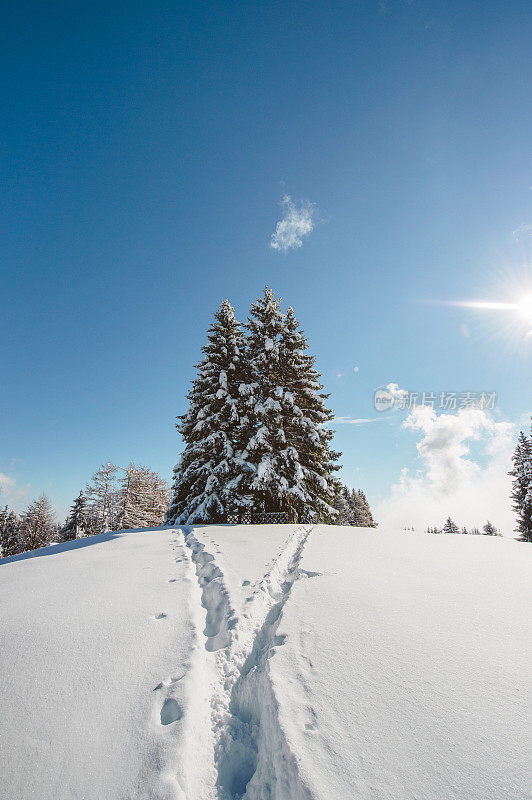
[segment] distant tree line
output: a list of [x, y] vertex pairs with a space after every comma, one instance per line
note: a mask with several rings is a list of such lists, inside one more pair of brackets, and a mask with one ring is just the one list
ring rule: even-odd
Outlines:
[[107, 461], [96, 471], [85, 491], [81, 491], [74, 501], [64, 525], [59, 524], [48, 497], [44, 494], [29, 505], [25, 512], [18, 516], [6, 506], [0, 513], [0, 539], [3, 558], [43, 547], [51, 543], [71, 540], [115, 530], [156, 527], [162, 524], [170, 499], [169, 486], [156, 472], [145, 466], [131, 463], [126, 467], [119, 467]]
[[[431, 534], [453, 534], [480, 535], [481, 531], [477, 527], [473, 527], [470, 531], [465, 526], [460, 528], [449, 516], [442, 528], [434, 527], [430, 527], [424, 532]], [[488, 520], [482, 529], [482, 535], [497, 536], [502, 536], [502, 533]]]

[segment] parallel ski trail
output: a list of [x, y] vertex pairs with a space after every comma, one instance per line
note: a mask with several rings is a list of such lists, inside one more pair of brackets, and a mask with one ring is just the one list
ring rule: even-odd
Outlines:
[[[244, 614], [234, 608], [221, 569], [215, 562], [215, 555], [207, 551], [206, 545], [195, 536], [194, 529], [182, 528], [202, 593], [202, 603], [206, 611], [205, 648], [214, 660], [215, 671], [211, 689], [211, 724], [218, 800], [288, 797], [287, 793], [276, 794], [276, 785], [298, 786], [298, 798], [308, 797], [297, 777], [297, 769], [277, 722], [269, 677], [268, 661], [275, 648], [283, 643], [276, 633], [284, 606], [290, 595], [294, 582], [305, 573], [298, 570], [305, 544], [311, 531], [310, 527], [300, 527], [291, 534], [279, 553], [270, 563], [264, 577], [251, 587]], [[273, 739], [277, 751], [273, 759], [278, 765], [271, 769]]]
[[[209, 688], [214, 682], [214, 665], [208, 662], [203, 637], [201, 594], [195, 573], [195, 565], [181, 530], [177, 528], [170, 532], [177, 534], [170, 541], [174, 562], [183, 575], [182, 580], [190, 584], [189, 596], [179, 609], [193, 634], [194, 643], [186, 662], [180, 665], [181, 669], [166, 676], [153, 688], [154, 702], [152, 725], [160, 730], [159, 749], [154, 755], [153, 761], [157, 766], [159, 776], [157, 799], [166, 800], [216, 800], [216, 772], [214, 765], [212, 735], [205, 723], [210, 714], [210, 701]], [[176, 581], [176, 577], [167, 577], [166, 582], [170, 584]], [[165, 619], [167, 614], [157, 614], [156, 619]]]

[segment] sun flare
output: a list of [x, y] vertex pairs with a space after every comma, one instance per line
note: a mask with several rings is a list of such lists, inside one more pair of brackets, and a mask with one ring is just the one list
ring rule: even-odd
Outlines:
[[[524, 320], [527, 325], [532, 323], [532, 293], [523, 295], [522, 299], [511, 302], [506, 302], [491, 300], [448, 301], [446, 305], [477, 310], [482, 310], [494, 312], [513, 312], [513, 316], [519, 326], [518, 320]], [[517, 317], [514, 313], [517, 312]]]
[[475, 340], [481, 338], [491, 339], [494, 344], [493, 353], [501, 357], [507, 357], [528, 352], [532, 339], [532, 270], [528, 263], [519, 268], [514, 266], [492, 268], [492, 276], [479, 275], [479, 279], [484, 285], [483, 297], [479, 298], [427, 301], [435, 304], [464, 310], [464, 316], [459, 322], [459, 330], [462, 338]]
[[522, 299], [518, 305], [518, 310], [521, 315], [527, 322], [532, 323], [532, 294], [526, 296]]

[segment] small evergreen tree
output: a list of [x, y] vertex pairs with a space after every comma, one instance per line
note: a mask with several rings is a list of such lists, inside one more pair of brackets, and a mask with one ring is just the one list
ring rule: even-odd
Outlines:
[[20, 527], [26, 550], [33, 550], [46, 546], [52, 539], [54, 532], [55, 515], [47, 496], [43, 494], [36, 500], [32, 502], [22, 516]]
[[500, 535], [498, 531], [495, 527], [491, 522], [487, 521], [487, 522], [483, 527], [483, 531], [484, 535], [496, 536]]
[[23, 550], [18, 523], [15, 515], [12, 511], [7, 514], [7, 505], [5, 511], [6, 511], [5, 518], [1, 532], [2, 556], [4, 558], [21, 553]]
[[459, 528], [450, 517], [448, 517], [442, 529], [443, 533], [448, 533], [455, 534], [459, 533]]
[[461, 529], [460, 533], [465, 535], [468, 534], [468, 531], [466, 527], [464, 525]]
[[4, 509], [0, 510], [0, 553], [2, 553], [3, 540], [3, 536], [7, 520], [8, 514], [8, 506], [6, 505]]
[[89, 535], [89, 531], [87, 527], [86, 500], [81, 490], [79, 494], [71, 508], [71, 512], [64, 526], [61, 531], [61, 541], [67, 541], [72, 540]]
[[363, 527], [377, 527], [377, 526], [373, 519], [369, 505], [366, 498], [365, 493], [361, 490], [355, 491], [353, 488], [350, 500], [352, 512], [352, 525]]
[[517, 523], [516, 530], [521, 541], [532, 541], [532, 437], [527, 437], [521, 430], [513, 457], [513, 467], [509, 474], [514, 478], [511, 495], [513, 506], [517, 516]]
[[334, 501], [334, 507], [338, 513], [338, 515], [335, 520], [335, 524], [346, 526], [351, 524], [351, 511], [349, 490], [344, 486], [339, 494]]
[[471, 534], [474, 535], [480, 535], [480, 529], [479, 531], [478, 527], [473, 527], [471, 531]]

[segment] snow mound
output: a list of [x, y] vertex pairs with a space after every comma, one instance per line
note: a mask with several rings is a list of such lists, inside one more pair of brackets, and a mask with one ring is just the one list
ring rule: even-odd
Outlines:
[[0, 561], [0, 666], [3, 688], [0, 712], [0, 750], [5, 796], [19, 800], [127, 800], [325, 800], [354, 797], [370, 800], [522, 799], [526, 796], [527, 729], [525, 716], [528, 666], [524, 645], [530, 638], [526, 599], [529, 579], [530, 546], [502, 538], [419, 535], [390, 530], [313, 526], [212, 526], [106, 534]]

